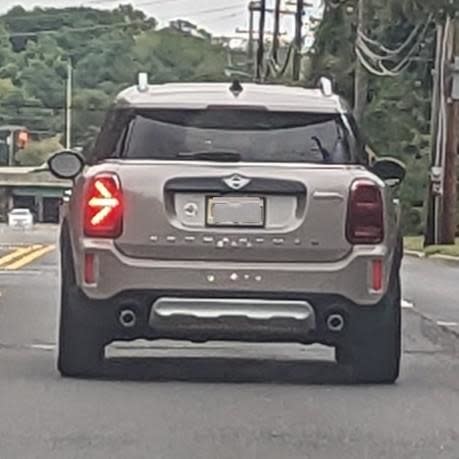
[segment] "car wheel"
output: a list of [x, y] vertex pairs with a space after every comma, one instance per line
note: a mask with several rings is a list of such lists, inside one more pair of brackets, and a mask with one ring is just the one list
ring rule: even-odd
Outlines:
[[57, 368], [61, 375], [71, 377], [95, 375], [101, 367], [104, 356], [104, 342], [101, 327], [97, 320], [97, 316], [91, 312], [91, 303], [76, 285], [72, 257], [68, 242], [63, 241], [61, 263], [61, 298], [59, 328], [59, 336]]
[[350, 325], [348, 338], [344, 345], [338, 347], [336, 351], [336, 359], [338, 363], [346, 364], [351, 366], [353, 381], [359, 383], [383, 383], [390, 384], [395, 382], [399, 377], [401, 354], [401, 297], [399, 272], [392, 276], [391, 284], [387, 293], [379, 305], [365, 308], [356, 312]]

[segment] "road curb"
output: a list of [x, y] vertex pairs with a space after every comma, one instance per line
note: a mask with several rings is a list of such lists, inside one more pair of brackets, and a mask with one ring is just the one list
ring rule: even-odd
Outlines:
[[440, 254], [435, 254], [431, 255], [427, 258], [436, 259], [452, 262], [459, 263], [459, 257], [452, 256], [448, 255]]
[[437, 321], [428, 315], [414, 308], [409, 310], [421, 318], [421, 333], [430, 341], [434, 344], [439, 345], [448, 352], [454, 354], [459, 354], [459, 330], [456, 330], [446, 325], [438, 324]]
[[404, 252], [405, 255], [421, 259], [434, 259], [451, 262], [458, 263], [459, 263], [459, 257], [441, 254], [436, 254], [428, 255], [422, 252], [410, 250], [405, 249]]
[[426, 257], [425, 253], [417, 251], [404, 249], [404, 254], [408, 256], [419, 258], [426, 258]]

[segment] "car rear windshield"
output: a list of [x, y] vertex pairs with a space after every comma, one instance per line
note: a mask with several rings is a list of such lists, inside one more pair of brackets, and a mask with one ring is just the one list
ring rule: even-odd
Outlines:
[[30, 211], [26, 209], [15, 209], [11, 211], [12, 216], [13, 215], [22, 216], [26, 216], [30, 215]]
[[208, 110], [174, 110], [144, 111], [133, 114], [118, 145], [115, 156], [130, 159], [170, 160], [192, 158], [192, 152], [230, 152], [238, 154], [241, 161], [254, 162], [296, 162], [345, 164], [353, 161], [348, 146], [347, 132], [338, 115], [289, 112], [274, 112], [263, 110], [206, 109]]

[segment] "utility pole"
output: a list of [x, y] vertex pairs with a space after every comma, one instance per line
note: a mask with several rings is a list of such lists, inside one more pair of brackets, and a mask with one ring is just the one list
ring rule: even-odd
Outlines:
[[264, 60], [264, 34], [265, 30], [266, 8], [266, 0], [261, 0], [260, 3], [259, 31], [258, 48], [257, 53], [256, 76], [256, 81], [261, 81], [262, 77], [262, 73]]
[[69, 56], [67, 63], [67, 72], [66, 95], [66, 119], [65, 123], [66, 127], [66, 134], [65, 138], [66, 142], [66, 149], [71, 149], [72, 120], [72, 74], [73, 72], [71, 59]]
[[304, 0], [297, 0], [297, 6], [295, 18], [295, 51], [293, 65], [293, 81], [299, 81], [301, 74], [301, 63], [302, 57], [303, 37], [302, 32], [303, 24]]
[[[273, 11], [274, 15], [273, 30], [272, 34], [273, 38], [271, 54], [271, 59], [277, 64], [278, 60], [279, 40], [280, 15], [281, 13], [281, 0], [275, 0], [275, 7]], [[269, 78], [271, 71], [270, 67], [268, 64], [265, 74], [265, 78]], [[268, 8], [266, 11], [269, 12]]]
[[[258, 0], [249, 2], [249, 31], [236, 29], [236, 33], [248, 33], [249, 37], [248, 42], [248, 50], [249, 72], [254, 74], [256, 80], [261, 81], [263, 77], [263, 64], [265, 56], [264, 39], [267, 35], [273, 35], [273, 59], [277, 60], [280, 44], [279, 37], [287, 33], [280, 33], [280, 15], [287, 15], [296, 16], [297, 13], [289, 9], [281, 9], [282, 0], [275, 0], [275, 9], [266, 6], [266, 0]], [[274, 31], [266, 31], [266, 14], [274, 12]], [[255, 33], [254, 26], [254, 12], [259, 12], [259, 30]], [[253, 67], [255, 42], [258, 42], [256, 65]], [[259, 38], [255, 40], [254, 35], [258, 33]], [[309, 2], [307, 6], [313, 6]]]
[[[356, 60], [354, 98], [354, 116], [357, 122], [361, 122], [367, 104], [368, 92], [368, 73], [360, 62], [358, 58]], [[361, 31], [366, 34], [368, 31], [369, 7], [369, 0], [359, 0], [358, 7], [358, 18], [357, 33]]]
[[431, 138], [431, 173], [428, 190], [427, 203], [427, 215], [424, 236], [424, 244], [426, 247], [438, 243], [439, 239], [439, 221], [438, 217], [440, 208], [440, 194], [438, 189], [438, 182], [434, 176], [433, 171], [438, 161], [437, 154], [437, 138], [439, 126], [440, 100], [440, 86], [441, 64], [441, 58], [444, 27], [442, 23], [438, 22], [436, 36], [435, 67], [432, 72], [433, 79], [430, 134]]
[[252, 76], [254, 73], [254, 19], [255, 5], [252, 0], [249, 4], [249, 29], [248, 34], [249, 32], [248, 41], [248, 71]]
[[272, 54], [273, 60], [277, 63], [278, 58], [279, 42], [280, 21], [281, 9], [281, 0], [275, 0], [274, 16], [273, 37], [273, 43]]
[[447, 80], [445, 85], [446, 91], [445, 97], [447, 102], [447, 129], [446, 146], [444, 166], [444, 182], [442, 206], [441, 231], [441, 244], [450, 245], [455, 243], [455, 237], [457, 229], [457, 186], [458, 182], [457, 167], [458, 162], [457, 159], [459, 144], [459, 99], [454, 100], [453, 95], [453, 68], [455, 61], [455, 57], [459, 55], [459, 20], [453, 16], [447, 38], [447, 57], [446, 62], [447, 68], [445, 72], [447, 76]]

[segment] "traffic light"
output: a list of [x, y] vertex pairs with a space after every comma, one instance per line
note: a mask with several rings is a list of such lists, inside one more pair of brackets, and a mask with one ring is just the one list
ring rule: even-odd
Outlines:
[[29, 135], [28, 131], [24, 130], [20, 130], [16, 132], [16, 149], [18, 150], [22, 150], [26, 148], [29, 142]]

